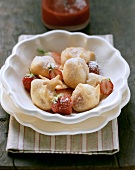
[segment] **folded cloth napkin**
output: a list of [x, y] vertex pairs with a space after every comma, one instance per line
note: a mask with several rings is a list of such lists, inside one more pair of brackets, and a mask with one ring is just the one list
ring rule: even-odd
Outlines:
[[[86, 154], [90, 154], [88, 155], [97, 154], [113, 154], [119, 151], [118, 127], [117, 119], [115, 119], [109, 122], [105, 127], [100, 130], [96, 132], [87, 134], [67, 135], [62, 135], [50, 136], [41, 134], [28, 127], [19, 124], [13, 116], [10, 116], [9, 128], [7, 144], [6, 150], [9, 152], [20, 153], [55, 153]], [[102, 35], [102, 37], [109, 41], [109, 42], [113, 44], [113, 36], [109, 34], [107, 35]], [[19, 41], [35, 36], [33, 35], [22, 35], [19, 37]]]

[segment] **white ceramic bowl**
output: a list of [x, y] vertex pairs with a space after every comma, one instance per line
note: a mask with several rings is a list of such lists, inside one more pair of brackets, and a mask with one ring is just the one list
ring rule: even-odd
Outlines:
[[[123, 58], [118, 50], [114, 48], [111, 44], [104, 39], [97, 36], [89, 36], [82, 33], [76, 32], [73, 33], [65, 31], [60, 30], [56, 30], [41, 34], [27, 40], [25, 40], [19, 43], [14, 47], [11, 55], [7, 59], [4, 66], [1, 70], [1, 76], [0, 76], [2, 84], [6, 90], [8, 95], [10, 96], [16, 107], [20, 109], [25, 114], [37, 117], [43, 120], [59, 122], [67, 124], [71, 124], [80, 122], [94, 116], [99, 116], [100, 114], [111, 110], [120, 104], [122, 100], [122, 95], [125, 90], [127, 86], [127, 81], [130, 71], [129, 67], [127, 63]], [[31, 62], [36, 55], [37, 48], [44, 49], [42, 50], [48, 51], [50, 50], [60, 52], [66, 48], [71, 46], [83, 47], [87, 50], [90, 50], [95, 52], [97, 60], [103, 72], [105, 77], [107, 77], [111, 79], [114, 85], [114, 91], [96, 107], [88, 111], [77, 114], [72, 114], [68, 116], [63, 116], [59, 114], [53, 114], [42, 110], [38, 108], [33, 104], [29, 94], [24, 90], [22, 82], [22, 78], [27, 72], [30, 66]]]
[[25, 126], [30, 127], [36, 131], [42, 134], [49, 135], [72, 135], [81, 134], [92, 133], [97, 131], [101, 129], [111, 120], [115, 119], [120, 113], [122, 108], [129, 102], [130, 98], [130, 91], [128, 87], [128, 85], [122, 96], [122, 100], [120, 104], [111, 110], [108, 111], [103, 113], [98, 116], [94, 116], [87, 119], [83, 121], [76, 123], [70, 124], [66, 124], [57, 122], [47, 121], [40, 119], [37, 117], [32, 116], [24, 113], [16, 107], [11, 99], [6, 93], [6, 91], [4, 87], [1, 87], [1, 92], [0, 96], [1, 104], [4, 110], [11, 115], [14, 116], [17, 121], [21, 124]]

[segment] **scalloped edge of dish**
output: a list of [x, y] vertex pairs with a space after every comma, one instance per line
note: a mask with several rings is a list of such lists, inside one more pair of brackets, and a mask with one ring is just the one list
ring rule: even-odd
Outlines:
[[[8, 58], [5, 63], [5, 69], [3, 66], [1, 73], [1, 80], [3, 85], [6, 89], [8, 94], [12, 99], [17, 107], [24, 111], [22, 113], [32, 115], [37, 117], [48, 121], [52, 121], [63, 122], [68, 124], [75, 123], [86, 120], [87, 119], [96, 115], [97, 116], [98, 116], [102, 113], [111, 109], [119, 105], [122, 99], [122, 94], [125, 89], [127, 85], [127, 79], [130, 73], [130, 71], [129, 67], [127, 63], [122, 57], [119, 51], [115, 48], [108, 42], [104, 39], [98, 36], [90, 36], [83, 33], [79, 33], [79, 32], [72, 33], [67, 31], [58, 30], [56, 31], [51, 31], [43, 34], [37, 35], [27, 40], [23, 40], [22, 42], [17, 43], [13, 49], [12, 53]], [[124, 75], [122, 79], [123, 81], [123, 85], [119, 91], [118, 92], [114, 91], [117, 95], [118, 96], [116, 101], [108, 107], [107, 108], [103, 108], [97, 111], [96, 108], [92, 110], [92, 114], [89, 114], [89, 110], [85, 112], [85, 116], [84, 118], [83, 113], [79, 113], [78, 116], [68, 116], [70, 117], [59, 115], [61, 114], [51, 114], [48, 116], [44, 114], [45, 112], [39, 109], [36, 110], [28, 110], [21, 105], [16, 99], [15, 95], [10, 91], [5, 79], [4, 72], [8, 68], [9, 64], [10, 58], [12, 58], [16, 51], [19, 46], [27, 41], [32, 41], [37, 38], [43, 37], [50, 34], [55, 33], [59, 33], [57, 32], [72, 35], [80, 35], [85, 37], [86, 38], [96, 38], [100, 39], [105, 42], [112, 48], [116, 51], [125, 64], [125, 66], [127, 70]], [[29, 111], [29, 113], [27, 112]]]
[[[77, 123], [77, 124], [68, 124], [59, 123], [55, 122], [45, 121], [33, 116], [25, 115], [25, 117], [24, 116], [23, 112], [17, 108], [15, 106], [11, 98], [6, 94], [6, 90], [3, 89], [5, 88], [1, 88], [1, 94], [0, 96], [1, 100], [1, 104], [4, 110], [11, 115], [14, 116], [17, 121], [21, 124], [25, 126], [29, 127], [38, 132], [45, 135], [70, 135], [83, 134], [92, 133], [97, 131], [105, 127], [108, 122], [118, 117], [120, 113], [122, 108], [129, 102], [130, 98], [130, 91], [128, 85], [124, 93], [123, 94], [123, 99], [120, 105], [109, 111], [101, 114], [100, 116], [96, 116], [88, 119], [82, 122]], [[90, 127], [92, 122], [94, 123], [95, 120], [96, 124], [100, 119], [100, 123], [95, 127]], [[108, 114], [111, 113], [111, 117], [108, 117]], [[45, 129], [49, 126], [49, 130]], [[21, 117], [25, 118], [23, 121]], [[50, 130], [50, 127], [52, 127], [52, 130]]]

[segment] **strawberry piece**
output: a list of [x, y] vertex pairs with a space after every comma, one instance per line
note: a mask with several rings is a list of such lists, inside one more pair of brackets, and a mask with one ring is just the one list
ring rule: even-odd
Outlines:
[[112, 93], [114, 86], [110, 79], [103, 79], [100, 84], [100, 88], [101, 94], [106, 95], [110, 95]]
[[55, 97], [52, 101], [52, 110], [54, 113], [58, 113], [64, 115], [70, 115], [72, 112], [72, 108], [73, 104], [71, 100], [71, 96], [69, 95], [63, 94], [59, 94], [59, 95]]
[[37, 78], [34, 74], [30, 73], [31, 74], [27, 74], [23, 77], [22, 82], [24, 86], [25, 89], [29, 92], [30, 92], [31, 86], [31, 82], [35, 79]]
[[51, 68], [53, 67], [49, 68], [49, 78], [51, 79], [57, 76], [58, 75], [60, 75], [60, 79], [63, 80], [63, 76], [61, 71], [57, 68]]
[[55, 52], [49, 52], [50, 54], [54, 59], [57, 65], [60, 66], [61, 64], [61, 55], [59, 53]]
[[89, 72], [92, 73], [99, 74], [99, 67], [97, 62], [95, 61], [89, 61], [87, 64], [89, 68]]

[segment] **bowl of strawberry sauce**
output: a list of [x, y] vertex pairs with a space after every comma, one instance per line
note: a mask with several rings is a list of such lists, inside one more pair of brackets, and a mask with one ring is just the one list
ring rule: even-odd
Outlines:
[[56, 29], [75, 30], [79, 30], [85, 28], [88, 24], [90, 20], [90, 5], [89, 0], [42, 0], [42, 20], [45, 26], [51, 29]]

